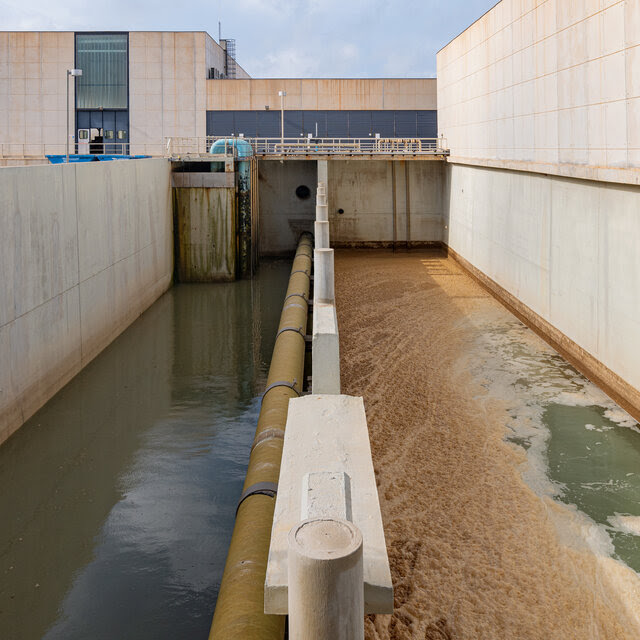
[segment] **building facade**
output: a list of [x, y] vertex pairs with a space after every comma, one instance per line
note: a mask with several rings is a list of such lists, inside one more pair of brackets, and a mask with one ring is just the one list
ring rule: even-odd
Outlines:
[[[0, 164], [23, 164], [27, 162], [46, 162], [46, 154], [65, 154], [68, 126], [71, 152], [164, 155], [169, 139], [243, 134], [247, 137], [296, 137], [310, 134], [321, 137], [379, 137], [436, 138], [436, 79], [252, 79], [235, 60], [235, 41], [223, 39], [219, 44], [205, 32], [0, 32]], [[82, 76], [69, 76], [70, 69], [82, 70]]]

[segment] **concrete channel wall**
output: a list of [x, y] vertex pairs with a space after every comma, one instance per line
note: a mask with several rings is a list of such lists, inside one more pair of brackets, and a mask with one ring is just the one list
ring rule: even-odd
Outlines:
[[0, 170], [0, 366], [0, 443], [6, 439], [159, 297], [170, 286], [173, 268], [173, 238], [169, 163], [164, 160], [145, 159], [115, 162], [7, 168]]
[[[315, 218], [315, 206], [314, 193], [317, 180], [317, 162], [313, 160], [289, 160], [282, 162], [278, 160], [260, 160], [258, 165], [259, 183], [259, 242], [261, 255], [285, 255], [294, 253], [301, 233], [312, 232]], [[297, 187], [306, 187], [309, 194], [305, 197], [296, 194]]]
[[471, 270], [497, 292], [506, 301], [616, 393], [636, 408], [640, 407], [640, 199], [640, 187], [455, 164], [448, 164], [445, 191], [447, 203], [444, 241]]
[[390, 244], [394, 241], [422, 244], [441, 242], [443, 213], [442, 182], [444, 174], [444, 162], [440, 160], [414, 160], [400, 161], [378, 160], [329, 160], [328, 165], [328, 199], [332, 246], [371, 246]]
[[281, 255], [294, 252], [298, 235], [304, 231], [313, 231], [315, 205], [313, 197], [301, 198], [296, 194], [297, 187], [306, 186], [312, 192], [318, 180], [328, 183], [328, 206], [332, 246], [390, 246], [393, 242], [419, 244], [437, 243], [442, 242], [444, 161], [440, 160], [422, 159], [401, 161], [363, 159], [351, 160], [330, 159], [318, 161], [300, 160], [262, 160], [259, 164], [260, 254], [265, 255]]

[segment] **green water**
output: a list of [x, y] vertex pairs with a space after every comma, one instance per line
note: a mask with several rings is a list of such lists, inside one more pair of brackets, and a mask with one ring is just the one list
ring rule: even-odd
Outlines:
[[544, 411], [543, 420], [551, 434], [547, 450], [549, 477], [559, 485], [559, 498], [564, 502], [575, 506], [582, 512], [607, 529], [615, 548], [616, 556], [636, 571], [640, 572], [640, 536], [614, 529], [611, 519], [618, 515], [640, 516], [640, 434], [627, 427], [620, 426], [604, 416], [605, 408], [598, 406], [578, 407], [559, 404], [549, 404]]
[[0, 447], [0, 640], [169, 640], [207, 638], [249, 455], [290, 268], [289, 262], [266, 262], [253, 282], [207, 285], [179, 285], [170, 290]]
[[592, 383], [518, 320], [496, 307], [473, 319], [481, 329], [475, 351], [468, 357], [468, 365], [482, 385], [493, 395], [506, 405], [509, 418], [507, 440], [526, 451], [527, 463], [522, 470], [525, 481], [541, 496], [547, 496], [567, 506], [584, 528], [585, 542], [597, 553], [606, 553], [640, 573], [640, 425]]

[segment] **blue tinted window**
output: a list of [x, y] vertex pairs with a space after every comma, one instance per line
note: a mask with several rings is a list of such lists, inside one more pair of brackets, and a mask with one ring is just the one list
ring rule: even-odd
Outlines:
[[[435, 110], [399, 110], [395, 111], [373, 110], [353, 110], [349, 111], [321, 110], [308, 111], [284, 110], [285, 137], [294, 137], [307, 136], [310, 132], [315, 138], [317, 125], [317, 137], [343, 138], [356, 137], [365, 138], [379, 133], [382, 138], [398, 137], [411, 138], [437, 138], [437, 114]], [[207, 134], [220, 136], [243, 133], [248, 137], [281, 137], [281, 110], [259, 111], [207, 111]]]
[[393, 111], [372, 111], [372, 133], [375, 137], [376, 133], [380, 134], [380, 137], [385, 138], [393, 138], [395, 129], [394, 124], [395, 119]]
[[279, 111], [257, 111], [257, 117], [258, 137], [279, 137], [281, 134], [281, 115]]
[[227, 136], [234, 133], [234, 111], [209, 111], [207, 114], [207, 135], [216, 136]]
[[302, 111], [284, 111], [284, 136], [289, 138], [294, 137], [299, 137], [302, 132]]
[[244, 134], [245, 137], [256, 137], [257, 133], [257, 112], [253, 111], [236, 111], [234, 115], [235, 122], [234, 123], [234, 131], [235, 135]]
[[349, 111], [349, 137], [356, 138], [364, 138], [369, 137], [371, 130], [371, 111], [362, 110], [360, 111]]
[[332, 138], [345, 138], [349, 137], [349, 120], [348, 113], [343, 111], [327, 111], [327, 137]]
[[303, 111], [303, 126], [305, 135], [310, 133], [318, 137], [327, 137], [327, 111]]
[[421, 138], [437, 138], [437, 113], [434, 109], [433, 111], [417, 111], [417, 135]]
[[417, 126], [416, 111], [395, 111], [395, 137], [406, 138], [413, 138], [417, 137]]

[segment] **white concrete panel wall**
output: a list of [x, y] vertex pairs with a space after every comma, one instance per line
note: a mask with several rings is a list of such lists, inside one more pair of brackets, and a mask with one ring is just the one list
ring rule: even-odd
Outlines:
[[[66, 71], [74, 66], [74, 34], [70, 32], [0, 32], [0, 156], [30, 156], [43, 157], [44, 153], [64, 153], [66, 142]], [[74, 106], [73, 81], [70, 85], [70, 102]], [[73, 133], [74, 126], [72, 114], [70, 126]]]
[[438, 53], [438, 130], [447, 139], [453, 159], [474, 159], [481, 164], [578, 177], [640, 184], [640, 98], [640, 2], [636, 0], [503, 0]]
[[[350, 244], [392, 242], [394, 238], [393, 226], [394, 218], [394, 196], [393, 181], [395, 177], [396, 240], [403, 243], [407, 238], [408, 229], [410, 242], [438, 242], [442, 240], [443, 201], [442, 196], [442, 180], [444, 173], [444, 163], [440, 161], [395, 161], [395, 173], [391, 161], [379, 160], [330, 160], [328, 164], [328, 186], [329, 220], [331, 224], [331, 243]], [[409, 179], [409, 228], [407, 228], [407, 195], [406, 180], [407, 172]]]
[[169, 137], [204, 137], [206, 133], [206, 45], [207, 33], [201, 32], [129, 32], [130, 60], [130, 126], [131, 154], [161, 155], [164, 151], [164, 138]]
[[140, 160], [135, 161], [7, 168], [0, 170], [0, 302], [0, 443], [4, 440], [77, 373], [170, 286], [173, 267], [172, 222], [169, 163], [163, 160]]
[[545, 176], [521, 172], [460, 165], [448, 165], [447, 187], [449, 204], [446, 219], [445, 242], [458, 254], [636, 389], [640, 388], [640, 187]]

